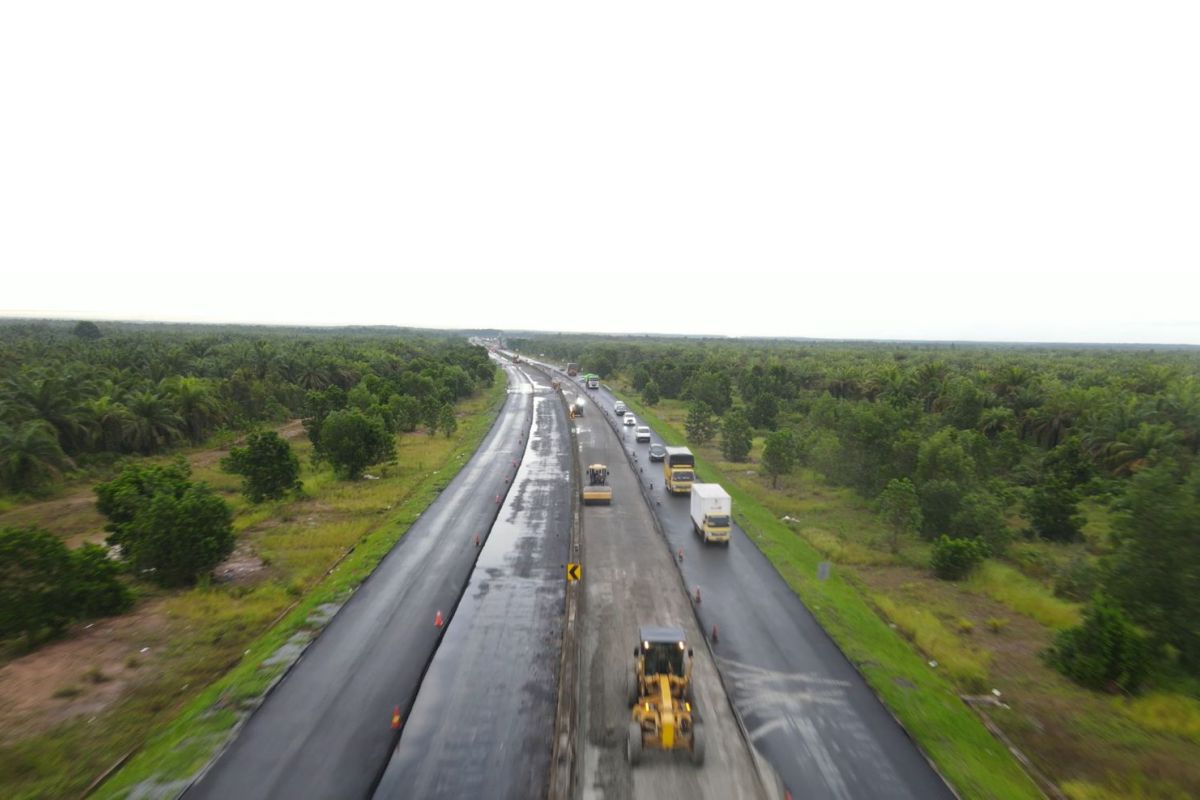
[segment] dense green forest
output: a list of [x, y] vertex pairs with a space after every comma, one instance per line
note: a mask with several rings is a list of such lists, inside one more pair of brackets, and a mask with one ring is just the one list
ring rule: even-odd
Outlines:
[[180, 445], [200, 443], [221, 428], [239, 429], [304, 416], [311, 434], [329, 413], [351, 407], [391, 431], [448, 425], [446, 407], [494, 379], [485, 351], [457, 337], [404, 334], [394, 330], [323, 330], [9, 321], [0, 324], [0, 492], [43, 492], [74, 470], [110, 463], [124, 456], [156, 454]]
[[1081, 539], [1080, 503], [1098, 504], [1112, 520], [1112, 533], [1083, 557], [1055, 566], [1051, 579], [1059, 596], [1092, 603], [1082, 627], [1064, 633], [1048, 656], [1066, 674], [1086, 685], [1135, 689], [1150, 659], [1159, 667], [1200, 675], [1200, 373], [1200, 352], [1194, 349], [755, 342], [550, 336], [508, 340], [509, 347], [582, 363], [584, 370], [624, 378], [649, 406], [665, 398], [689, 402], [687, 437], [698, 445], [718, 437], [727, 460], [745, 461], [752, 430], [766, 439], [761, 468], [768, 474], [783, 474], [801, 464], [873, 500], [898, 535], [922, 536], [935, 543], [933, 569], [941, 577], [960, 578], [982, 559], [1009, 555], [1014, 540], [1028, 539], [1067, 544]]

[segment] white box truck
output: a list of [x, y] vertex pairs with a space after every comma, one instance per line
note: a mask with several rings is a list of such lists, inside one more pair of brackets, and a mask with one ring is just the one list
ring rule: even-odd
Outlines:
[[693, 483], [691, 487], [690, 514], [694, 529], [705, 542], [729, 542], [731, 527], [731, 497], [719, 484]]

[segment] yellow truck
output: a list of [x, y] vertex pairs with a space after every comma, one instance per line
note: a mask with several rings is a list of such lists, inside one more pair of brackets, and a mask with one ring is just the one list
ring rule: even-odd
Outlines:
[[666, 447], [666, 455], [663, 460], [664, 482], [667, 491], [676, 494], [689, 494], [695, 478], [695, 459], [690, 449], [683, 447]]

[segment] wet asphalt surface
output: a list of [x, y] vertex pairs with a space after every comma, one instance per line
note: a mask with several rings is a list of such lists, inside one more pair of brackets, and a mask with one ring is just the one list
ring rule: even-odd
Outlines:
[[559, 397], [533, 372], [534, 419], [527, 450], [505, 504], [474, 569], [466, 591], [425, 676], [390, 763], [373, 797], [381, 798], [539, 798], [546, 794], [555, 720], [565, 592], [565, 574], [572, 522], [571, 445], [566, 414]]
[[390, 723], [394, 706], [407, 717], [427, 665], [444, 632], [433, 624], [439, 609], [448, 624], [480, 554], [474, 539], [478, 533], [485, 542], [510, 485], [515, 463], [522, 459], [532, 416], [534, 397], [522, 372], [508, 365], [509, 396], [489, 434], [466, 465], [346, 603], [239, 731], [235, 739], [185, 795], [190, 798], [360, 798], [368, 796], [387, 764], [398, 738]]
[[[755, 747], [770, 763], [794, 797], [816, 800], [934, 800], [955, 797], [913, 742], [763, 554], [740, 527], [735, 526], [729, 545], [704, 545], [691, 526], [688, 495], [672, 496], [663, 489], [662, 464], [648, 461], [649, 443], [635, 443], [631, 428], [619, 425], [611, 410], [616, 398], [606, 389], [585, 392], [600, 407], [639, 470], [652, 502], [651, 506], [667, 537], [665, 544], [672, 555], [683, 549], [685, 558], [676, 562], [691, 595], [699, 586], [702, 600], [695, 608], [702, 629], [708, 634], [716, 624], [719, 638], [713, 649], [730, 697]], [[652, 442], [662, 443], [656, 432]]]

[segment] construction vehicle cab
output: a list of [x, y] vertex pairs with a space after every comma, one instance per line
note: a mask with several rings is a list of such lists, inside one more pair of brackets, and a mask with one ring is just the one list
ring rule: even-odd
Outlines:
[[631, 765], [638, 764], [645, 749], [689, 750], [693, 763], [700, 765], [704, 758], [703, 728], [693, 699], [691, 683], [693, 651], [687, 646], [682, 629], [672, 627], [642, 626], [639, 631], [641, 640], [634, 652], [634, 665], [628, 681], [628, 700], [631, 707], [631, 720], [628, 727], [627, 756]]
[[594, 464], [587, 467], [587, 482], [582, 491], [582, 500], [585, 505], [599, 503], [610, 504], [612, 499], [612, 488], [607, 484], [608, 474], [608, 466], [601, 464]]

